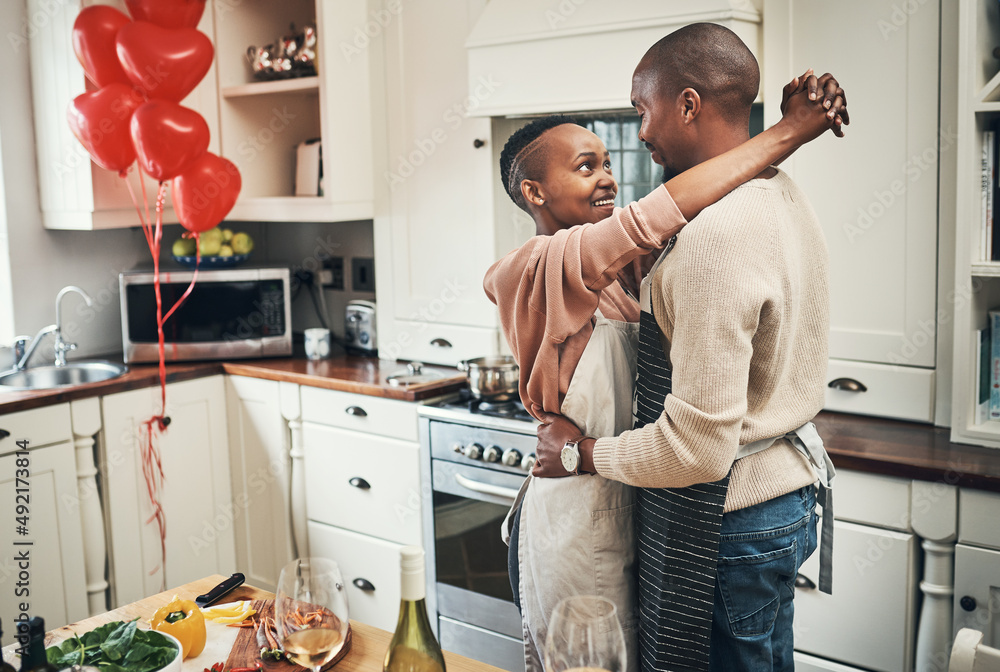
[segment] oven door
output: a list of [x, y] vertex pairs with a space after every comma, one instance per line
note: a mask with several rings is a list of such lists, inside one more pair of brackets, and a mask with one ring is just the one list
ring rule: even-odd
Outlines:
[[522, 630], [520, 614], [515, 606], [508, 576], [507, 549], [501, 538], [501, 525], [524, 480], [523, 476], [436, 459], [432, 461], [434, 534], [437, 607], [442, 647], [508, 670], [523, 670]]

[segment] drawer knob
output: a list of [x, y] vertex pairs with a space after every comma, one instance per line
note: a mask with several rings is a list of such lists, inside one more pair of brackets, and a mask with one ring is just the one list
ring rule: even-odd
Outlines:
[[478, 148], [477, 149], [481, 148], [486, 145], [486, 141], [481, 139], [476, 138], [478, 139], [474, 139], [473, 144], [474, 148]]
[[851, 378], [837, 378], [829, 383], [827, 387], [852, 392], [866, 392], [868, 388], [861, 382]]
[[362, 408], [358, 406], [354, 405], [345, 409], [345, 412], [351, 415], [358, 417], [367, 417], [367, 412]]
[[370, 592], [374, 592], [375, 588], [373, 584], [366, 579], [362, 578], [357, 578], [352, 581], [354, 586], [363, 591]]
[[365, 479], [358, 477], [354, 477], [349, 480], [349, 484], [352, 486], [362, 490], [369, 490], [371, 487], [369, 483]]
[[794, 585], [796, 588], [809, 589], [816, 589], [817, 587], [816, 583], [804, 575], [800, 573], [798, 573], [795, 578]]
[[960, 605], [962, 609], [968, 612], [971, 612], [975, 610], [977, 606], [977, 602], [976, 599], [970, 596], [963, 596], [960, 600]]
[[451, 343], [447, 340], [443, 338], [436, 338], [429, 342], [431, 346], [443, 348], [449, 348], [453, 347]]
[[1, 440], [10, 436], [10, 432], [1, 428], [0, 429], [0, 440]]

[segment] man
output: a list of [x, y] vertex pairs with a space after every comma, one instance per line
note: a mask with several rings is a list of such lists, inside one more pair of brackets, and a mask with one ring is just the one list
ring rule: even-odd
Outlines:
[[[827, 256], [822, 230], [802, 191], [783, 173], [771, 167], [692, 219], [644, 283], [636, 403], [637, 429], [613, 438], [578, 440], [579, 430], [559, 415], [540, 428], [535, 476], [565, 476], [568, 470], [594, 473], [640, 487], [636, 518], [640, 607], [640, 661], [643, 670], [792, 670], [793, 581], [800, 566], [816, 547], [814, 482], [832, 479], [832, 468], [809, 422], [823, 406], [829, 318]], [[641, 120], [640, 137], [669, 177], [731, 149], [747, 139], [750, 107], [757, 94], [760, 72], [753, 56], [735, 33], [715, 24], [694, 24], [666, 36], [646, 53], [633, 75], [632, 100]], [[820, 581], [829, 591], [829, 574]]]

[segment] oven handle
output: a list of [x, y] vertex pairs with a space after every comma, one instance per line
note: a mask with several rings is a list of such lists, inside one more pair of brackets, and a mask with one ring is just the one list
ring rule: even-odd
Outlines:
[[519, 491], [516, 489], [506, 487], [482, 482], [469, 478], [459, 473], [454, 473], [455, 481], [461, 486], [467, 489], [484, 494], [488, 494], [498, 496], [515, 501]]

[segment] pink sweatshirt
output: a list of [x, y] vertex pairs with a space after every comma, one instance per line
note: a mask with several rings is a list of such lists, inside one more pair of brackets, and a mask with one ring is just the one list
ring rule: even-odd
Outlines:
[[520, 370], [520, 396], [527, 410], [537, 418], [541, 411], [558, 414], [573, 375], [593, 330], [593, 317], [598, 308], [606, 318], [634, 322], [640, 317], [638, 303], [626, 293], [616, 280], [620, 271], [662, 247], [686, 222], [666, 188], [662, 186], [637, 202], [616, 210], [611, 217], [595, 224], [587, 224], [560, 231], [551, 236], [536, 236], [495, 263], [486, 273], [483, 286], [488, 296], [498, 307], [503, 330]]

